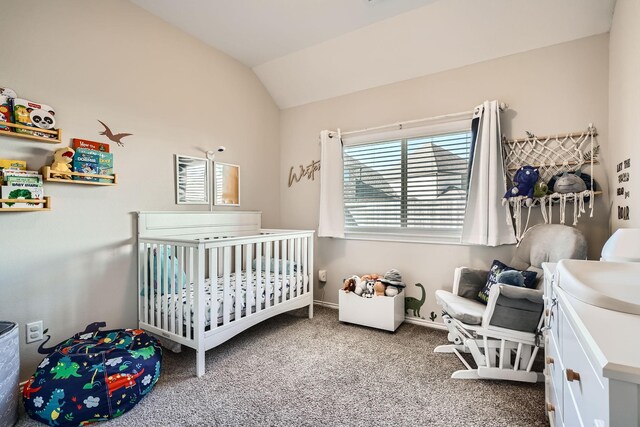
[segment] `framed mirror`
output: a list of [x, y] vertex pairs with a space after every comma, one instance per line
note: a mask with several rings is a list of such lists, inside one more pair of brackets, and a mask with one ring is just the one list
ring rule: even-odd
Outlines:
[[240, 167], [237, 165], [218, 162], [214, 162], [214, 201], [215, 205], [234, 206], [240, 206]]
[[176, 185], [176, 204], [209, 204], [210, 184], [209, 159], [180, 155], [175, 155]]

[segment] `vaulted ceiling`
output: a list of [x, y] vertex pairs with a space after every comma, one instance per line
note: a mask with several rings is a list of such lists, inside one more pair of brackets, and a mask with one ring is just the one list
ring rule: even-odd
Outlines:
[[609, 31], [615, 0], [306, 0], [130, 0], [143, 8], [251, 67], [261, 80], [280, 108], [287, 108], [467, 65], [537, 48], [552, 45]]

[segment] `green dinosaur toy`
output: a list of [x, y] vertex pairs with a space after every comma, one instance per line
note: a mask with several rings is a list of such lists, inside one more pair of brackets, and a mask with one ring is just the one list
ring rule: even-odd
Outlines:
[[405, 314], [409, 314], [409, 310], [413, 310], [413, 316], [420, 317], [420, 310], [426, 299], [426, 292], [422, 284], [416, 282], [415, 286], [421, 288], [422, 294], [421, 299], [419, 300], [413, 297], [405, 297]]

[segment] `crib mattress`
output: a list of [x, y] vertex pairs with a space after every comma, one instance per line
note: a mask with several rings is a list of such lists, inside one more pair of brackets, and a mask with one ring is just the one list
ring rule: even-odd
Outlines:
[[[267, 288], [270, 295], [270, 301], [274, 302], [274, 297], [280, 298], [283, 291], [283, 284], [285, 298], [289, 298], [289, 289], [292, 285], [291, 295], [295, 297], [297, 290], [297, 279], [295, 275], [291, 278], [287, 275], [275, 275], [271, 272], [269, 283], [265, 283], [266, 279], [266, 272], [261, 272], [262, 291], [258, 301], [261, 306], [265, 307]], [[182, 312], [183, 324], [189, 323], [193, 328], [195, 315], [195, 288], [192, 283], [191, 286], [182, 290], [182, 294], [170, 294], [166, 295], [167, 300], [166, 307], [171, 308], [172, 299], [176, 298], [174, 305], [177, 318]], [[243, 315], [246, 311], [247, 295], [247, 272], [242, 272], [238, 281], [236, 273], [230, 274], [230, 282], [228, 295], [231, 302], [226, 309], [232, 320], [235, 316], [236, 298], [236, 286], [239, 281], [241, 288], [240, 304]], [[216, 299], [218, 303], [218, 309], [216, 315], [216, 322], [221, 323], [223, 319], [224, 285], [224, 277], [219, 277], [215, 289]], [[205, 284], [206, 303], [205, 310], [205, 327], [209, 327], [211, 323], [212, 294], [215, 290], [208, 279]], [[249, 301], [252, 311], [255, 311], [258, 273], [253, 271], [251, 281], [252, 292]], [[187, 302], [190, 302], [191, 311], [187, 307]], [[164, 307], [161, 313], [164, 317]]]

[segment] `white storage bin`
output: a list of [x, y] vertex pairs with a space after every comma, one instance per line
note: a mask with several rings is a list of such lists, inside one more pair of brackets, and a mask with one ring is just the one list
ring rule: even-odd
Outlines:
[[11, 427], [17, 422], [18, 415], [19, 388], [18, 390], [19, 378], [19, 336], [18, 325], [12, 322], [6, 322], [0, 321], [0, 427]]
[[404, 320], [405, 311], [404, 310], [405, 294], [403, 290], [393, 297], [383, 296], [375, 296], [371, 298], [366, 298], [359, 296], [352, 292], [347, 293], [343, 290], [339, 290], [339, 321], [361, 325], [394, 332]]

